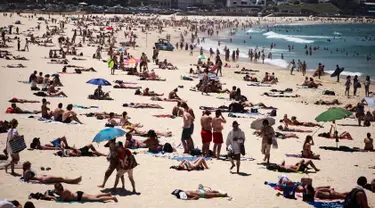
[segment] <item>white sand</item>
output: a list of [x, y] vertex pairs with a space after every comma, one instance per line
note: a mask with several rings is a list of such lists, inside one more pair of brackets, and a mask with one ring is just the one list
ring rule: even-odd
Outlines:
[[[251, 162], [242, 162], [241, 171], [252, 175], [244, 177], [229, 173], [230, 162], [208, 160], [209, 170], [197, 172], [174, 171], [168, 168], [172, 165], [177, 165], [176, 161], [139, 154], [135, 156], [140, 164], [134, 171], [137, 189], [142, 195], [119, 196], [119, 204], [110, 203], [105, 205], [99, 203], [73, 203], [68, 207], [108, 207], [112, 205], [138, 207], [195, 207], [199, 206], [228, 207], [310, 207], [301, 200], [289, 200], [275, 196], [276, 192], [263, 184], [265, 181], [276, 182], [278, 174], [264, 169], [255, 163], [262, 161], [263, 156], [260, 151], [261, 139], [252, 135], [253, 131], [249, 127], [253, 119], [236, 119], [245, 133], [247, 155], [257, 159]], [[160, 52], [159, 59], [166, 59], [179, 67], [177, 71], [159, 70], [155, 72], [168, 81], [164, 82], [138, 81], [136, 77], [118, 71], [115, 76], [111, 75], [106, 63], [91, 59], [96, 47], [77, 48], [82, 51], [87, 61], [70, 61], [70, 64], [93, 67], [99, 72], [87, 72], [80, 75], [62, 75], [61, 79], [64, 85], [62, 89], [69, 98], [49, 98], [51, 109], [55, 109], [61, 101], [65, 108], [67, 104], [98, 105], [101, 111], [122, 113], [127, 110], [132, 122], [141, 122], [144, 126], [143, 130], [156, 129], [161, 131], [170, 130], [174, 135], [166, 140], [176, 144], [180, 142], [182, 118], [171, 119], [155, 118], [152, 114], [169, 114], [174, 104], [169, 102], [151, 102], [149, 97], [134, 96], [134, 90], [120, 90], [104, 86], [104, 91], [110, 91], [114, 101], [96, 101], [87, 99], [88, 94], [93, 93], [95, 86], [85, 83], [88, 79], [100, 77], [110, 81], [121, 80], [136, 82], [144, 88], [148, 87], [158, 93], [168, 93], [179, 85], [185, 86], [178, 93], [180, 97], [187, 100], [197, 116], [193, 138], [196, 146], [201, 147], [199, 118], [201, 113], [198, 107], [202, 105], [217, 107], [224, 104], [229, 105], [229, 101], [217, 99], [215, 94], [208, 96], [201, 96], [199, 92], [188, 91], [197, 81], [181, 81], [180, 76], [188, 73], [191, 64], [196, 63], [197, 51], [191, 57], [187, 51]], [[18, 132], [25, 136], [28, 145], [34, 137], [40, 137], [43, 144], [47, 143], [54, 138], [65, 135], [71, 144], [80, 147], [91, 142], [96, 133], [103, 128], [106, 121], [79, 116], [84, 125], [49, 124], [30, 119], [25, 119], [25, 115], [17, 115], [5, 114], [6, 108], [10, 106], [8, 100], [14, 97], [33, 100], [42, 100], [33, 95], [28, 85], [16, 82], [19, 80], [28, 80], [29, 75], [35, 70], [51, 74], [61, 71], [63, 65], [49, 64], [42, 57], [48, 56], [49, 49], [58, 49], [57, 36], [53, 36], [56, 47], [49, 48], [30, 45], [30, 52], [17, 52], [16, 40], [9, 44], [14, 47], [9, 49], [13, 54], [27, 57], [31, 61], [9, 61], [1, 58], [1, 66], [20, 62], [28, 68], [16, 69], [0, 68], [0, 93], [0, 120], [9, 120], [16, 118], [19, 122]], [[278, 89], [293, 88], [302, 97], [296, 99], [263, 97], [259, 95], [271, 88], [248, 87], [242, 79], [243, 75], [233, 74], [234, 69], [223, 68], [224, 76], [221, 80], [226, 83], [225, 88], [230, 88], [235, 85], [241, 88], [243, 93], [252, 102], [263, 102], [278, 108], [277, 122], [284, 114], [295, 115], [300, 121], [313, 121], [316, 116], [328, 108], [324, 106], [318, 106], [311, 104], [319, 99], [331, 100], [332, 97], [320, 95], [323, 88], [333, 90], [338, 94], [335, 98], [344, 103], [356, 104], [364, 94], [364, 88], [359, 88], [359, 97], [347, 99], [344, 95], [344, 83], [336, 84], [330, 77], [324, 77], [323, 87], [317, 90], [303, 89], [296, 90], [296, 84], [301, 84], [305, 78], [299, 73], [291, 77], [286, 70], [267, 65], [239, 62], [239, 66], [261, 70], [256, 76], [261, 79], [266, 71], [275, 73], [281, 83], [273, 87]], [[316, 174], [310, 174], [314, 186], [330, 185], [340, 192], [350, 191], [354, 186], [358, 177], [364, 175], [369, 180], [373, 179], [375, 171], [367, 167], [374, 164], [374, 153], [350, 153], [327, 151], [317, 148], [321, 146], [335, 146], [335, 141], [314, 136], [315, 146], [312, 151], [321, 155], [322, 160], [313, 162], [322, 170]], [[61, 158], [53, 155], [53, 151], [26, 150], [20, 153], [21, 162], [31, 161], [35, 170], [42, 174], [70, 177], [84, 176], [80, 185], [63, 185], [71, 191], [82, 191], [93, 194], [101, 192], [97, 185], [101, 183], [108, 164], [105, 158]], [[53, 185], [28, 184], [20, 182], [18, 178], [0, 171], [0, 199], [16, 199], [23, 203], [28, 200], [28, 194], [53, 189]], [[230, 201], [219, 199], [188, 201], [178, 200], [170, 193], [175, 189], [195, 190], [200, 183], [212, 188], [228, 192], [234, 199]], [[172, 37], [172, 45], [178, 41], [180, 30], [173, 28], [168, 28], [161, 35], [153, 30], [147, 37], [147, 49], [145, 35], [139, 29], [135, 32], [139, 36], [137, 43], [140, 47], [129, 52], [138, 59], [144, 51], [151, 60], [153, 42], [169, 33]], [[300, 139], [279, 140], [279, 150], [271, 149], [271, 161], [278, 163], [285, 159], [288, 165], [295, 163], [300, 159], [285, 157], [285, 153], [300, 153], [306, 133], [297, 133]], [[371, 128], [338, 126], [338, 132], [347, 131], [355, 138], [351, 141], [343, 140], [339, 144], [354, 147], [363, 147], [363, 141], [368, 131], [375, 135], [373, 123]], [[1, 16], [0, 25], [5, 26], [12, 24], [18, 19], [22, 21], [22, 25], [18, 25], [21, 32], [38, 25], [36, 19], [30, 20], [15, 15], [11, 18]], [[134, 109], [121, 107], [124, 102], [147, 102], [161, 104], [165, 109]], [[37, 207], [67, 207], [67, 205], [53, 202], [32, 200]], [[18, 104], [22, 109], [39, 110], [42, 104]], [[228, 122], [225, 126], [223, 134], [225, 138], [230, 129], [233, 118], [227, 118]], [[374, 194], [366, 191], [370, 206], [375, 206]], [[0, 134], [0, 149], [5, 148], [6, 134]], [[299, 181], [303, 174], [286, 174], [293, 180]], [[341, 120], [338, 124], [357, 124], [356, 120]], [[66, 24], [69, 39], [72, 35], [72, 24]], [[125, 41], [122, 31], [117, 34], [117, 42]], [[114, 182], [114, 173], [105, 186], [111, 188]], [[95, 112], [96, 110], [73, 109], [79, 113]], [[101, 143], [96, 147], [101, 151], [107, 153], [107, 149]], [[41, 166], [53, 168], [48, 172], [39, 170]], [[45, 30], [45, 26], [42, 22], [40, 32], [33, 33], [41, 35]], [[126, 178], [126, 189], [131, 190], [130, 182]], [[317, 133], [328, 131], [328, 124]], [[25, 36], [21, 35], [23, 49]], [[104, 59], [108, 56], [103, 51]], [[304, 104], [300, 101], [305, 101], [310, 104]], [[150, 63], [151, 68], [157, 67]], [[261, 109], [262, 113], [269, 112]], [[71, 56], [66, 57], [71, 60]]]

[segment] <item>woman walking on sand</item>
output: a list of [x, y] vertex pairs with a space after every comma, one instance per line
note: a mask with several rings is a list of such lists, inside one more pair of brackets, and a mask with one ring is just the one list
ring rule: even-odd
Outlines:
[[290, 71], [291, 69], [290, 74], [293, 75], [293, 72], [296, 66], [295, 67], [295, 63], [294, 58], [290, 63]]
[[5, 172], [7, 172], [9, 165], [11, 168], [11, 173], [12, 175], [16, 175], [16, 173], [14, 171], [14, 166], [19, 162], [20, 158], [19, 153], [14, 153], [12, 148], [10, 144], [11, 141], [20, 138], [17, 130], [18, 122], [16, 119], [14, 119], [10, 121], [10, 128], [8, 131], [7, 141], [6, 144], [6, 148], [4, 151], [6, 155], [10, 154], [11, 158], [11, 159], [10, 163], [5, 166]]

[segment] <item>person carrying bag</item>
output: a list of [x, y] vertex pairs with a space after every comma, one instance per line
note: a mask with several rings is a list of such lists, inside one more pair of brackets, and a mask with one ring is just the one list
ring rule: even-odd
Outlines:
[[26, 148], [26, 143], [25, 145], [24, 137], [19, 135], [16, 129], [18, 125], [18, 121], [16, 119], [12, 119], [10, 123], [10, 128], [8, 131], [8, 133], [6, 145], [6, 149], [4, 152], [7, 156], [8, 154], [12, 157], [10, 163], [5, 166], [6, 173], [9, 166], [11, 167], [11, 174], [13, 175], [17, 175], [14, 171], [14, 165], [18, 163], [20, 159], [19, 152], [20, 152]]

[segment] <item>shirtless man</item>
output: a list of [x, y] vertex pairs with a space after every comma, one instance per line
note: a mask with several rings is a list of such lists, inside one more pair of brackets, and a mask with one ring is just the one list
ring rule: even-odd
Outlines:
[[215, 115], [216, 116], [212, 119], [213, 137], [213, 141], [214, 145], [213, 149], [214, 157], [219, 158], [220, 156], [221, 147], [223, 142], [223, 136], [222, 134], [223, 126], [226, 122], [225, 118], [222, 115], [221, 110], [216, 110]]
[[74, 192], [74, 193], [68, 190], [69, 189], [64, 189], [64, 188], [61, 183], [57, 183], [53, 186], [55, 187], [56, 194], [59, 195], [61, 200], [67, 202], [76, 201], [80, 202], [81, 201], [100, 202], [104, 202], [114, 200], [112, 201], [118, 202], [118, 199], [110, 194], [111, 193], [103, 193], [95, 195], [93, 195], [85, 194], [84, 192], [80, 191]]
[[212, 117], [210, 116], [211, 112], [206, 110], [203, 112], [200, 122], [201, 120], [201, 124], [202, 130], [201, 129], [202, 147], [202, 155], [205, 156], [209, 156], [210, 143], [212, 140]]
[[67, 97], [67, 95], [63, 92], [58, 89], [57, 90], [55, 89], [56, 85], [54, 82], [55, 81], [50, 81], [50, 87], [49, 87], [47, 92], [50, 98], [51, 97], [55, 97], [62, 96]]
[[62, 116], [64, 112], [65, 111], [61, 108], [63, 108], [63, 104], [61, 103], [59, 103], [57, 108], [53, 111], [53, 116], [56, 122], [57, 121], [62, 122]]
[[51, 109], [46, 106], [51, 103], [49, 102], [44, 98], [42, 100], [41, 113], [43, 118], [50, 119], [52, 116], [52, 112], [49, 110]]
[[74, 105], [70, 104], [67, 106], [67, 111], [64, 112], [62, 116], [62, 122], [65, 123], [72, 123], [70, 122], [75, 121], [81, 124], [83, 123], [77, 118], [77, 114], [73, 111], [72, 112], [73, 106]]
[[183, 116], [183, 127], [181, 141], [182, 139], [182, 144], [184, 148], [184, 153], [189, 153], [191, 149], [195, 148], [194, 147], [193, 141], [191, 137], [192, 131], [192, 124], [194, 121], [194, 120], [193, 116], [189, 113], [189, 109], [187, 104], [182, 102], [181, 107], [183, 109], [183, 113], [182, 118]]
[[145, 96], [163, 96], [164, 94], [165, 93], [159, 94], [154, 92], [150, 92], [149, 89], [150, 88], [145, 88], [142, 95]]
[[168, 98], [171, 99], [177, 99], [181, 100], [181, 99], [177, 94], [178, 90], [176, 87], [174, 90], [170, 92]]
[[141, 103], [126, 103], [122, 105], [124, 106], [123, 107], [139, 108], [149, 108], [164, 109], [163, 107], [157, 104]]
[[371, 138], [371, 134], [369, 133], [367, 133], [367, 137], [364, 139], [364, 143], [365, 145], [364, 150], [373, 151], [374, 149], [373, 143], [373, 139]]
[[181, 106], [181, 102], [177, 102], [177, 105], [173, 107], [172, 112], [172, 116], [176, 117], [178, 116], [182, 116], [183, 112], [184, 111], [180, 108]]
[[117, 122], [114, 117], [114, 113], [112, 111], [109, 115], [109, 119], [108, 119], [107, 123], [112, 125], [114, 126], [118, 126], [121, 124]]

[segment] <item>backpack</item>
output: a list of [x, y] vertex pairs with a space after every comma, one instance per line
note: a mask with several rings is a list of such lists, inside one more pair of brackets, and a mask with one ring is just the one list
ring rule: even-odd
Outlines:
[[170, 143], [165, 143], [163, 147], [163, 151], [167, 153], [172, 153], [173, 151], [173, 149]]
[[344, 203], [344, 208], [357, 208], [358, 206], [358, 208], [361, 206], [357, 203], [356, 198], [356, 194], [360, 192], [364, 192], [364, 191], [357, 188], [355, 188], [350, 191], [350, 192], [346, 197]]

